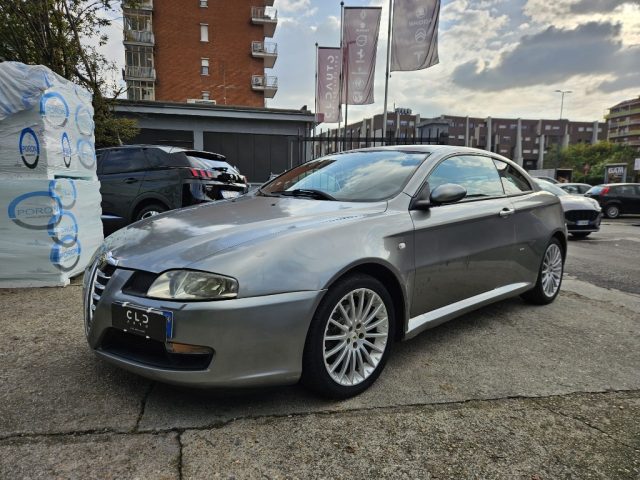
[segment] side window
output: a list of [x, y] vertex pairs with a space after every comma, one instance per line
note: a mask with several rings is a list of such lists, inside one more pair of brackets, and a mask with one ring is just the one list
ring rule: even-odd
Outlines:
[[144, 151], [146, 156], [149, 163], [152, 168], [158, 168], [170, 166], [170, 163], [167, 158], [168, 154], [161, 150], [156, 148], [145, 148]]
[[428, 178], [429, 186], [431, 191], [440, 185], [450, 183], [458, 184], [466, 188], [467, 194], [466, 198], [503, 196], [504, 192], [498, 172], [491, 158], [480, 156], [471, 156], [457, 156], [448, 158], [438, 165]]
[[125, 148], [123, 149], [111, 150], [108, 157], [104, 163], [102, 174], [124, 173], [148, 169], [148, 164], [142, 150], [143, 149]]
[[105, 160], [108, 156], [108, 151], [97, 151], [96, 154], [96, 161], [97, 165], [96, 169], [98, 174], [102, 173], [103, 165], [105, 161]]
[[[516, 169], [512, 166], [500, 160], [494, 159], [494, 163], [498, 171], [504, 191], [508, 195], [513, 195], [522, 193], [532, 191], [532, 187], [524, 176]], [[573, 187], [567, 187], [567, 192], [571, 188], [576, 189]]]

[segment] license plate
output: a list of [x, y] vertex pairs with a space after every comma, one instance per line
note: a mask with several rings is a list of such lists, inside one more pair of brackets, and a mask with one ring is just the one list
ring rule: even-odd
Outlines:
[[173, 317], [172, 312], [159, 310], [131, 305], [124, 303], [122, 304], [112, 304], [112, 326], [123, 331], [147, 338], [164, 342], [173, 337]]
[[221, 193], [223, 198], [227, 199], [231, 198], [235, 198], [239, 196], [241, 192], [237, 191], [228, 191], [222, 190]]
[[577, 226], [584, 226], [589, 225], [589, 220], [579, 220], [576, 222]]

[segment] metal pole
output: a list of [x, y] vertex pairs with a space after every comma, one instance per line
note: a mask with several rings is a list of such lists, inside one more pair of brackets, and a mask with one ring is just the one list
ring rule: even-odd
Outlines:
[[344, 141], [346, 145], [346, 139], [348, 124], [348, 112], [349, 90], [349, 46], [348, 42], [346, 46], [347, 60], [346, 65], [345, 94], [345, 130]]
[[386, 61], [385, 86], [384, 104], [383, 119], [383, 126], [382, 128], [383, 138], [386, 138], [387, 118], [388, 90], [388, 86], [390, 74], [389, 70], [390, 68], [390, 50], [392, 30], [392, 22], [393, 0], [389, 0], [388, 25], [388, 39]]
[[[343, 49], [343, 29], [344, 7], [344, 1], [340, 1], [341, 9], [341, 13], [340, 36], [340, 64], [339, 83], [339, 113], [338, 128], [338, 132], [340, 132], [341, 124], [342, 94], [343, 82], [343, 74], [342, 70], [344, 62], [342, 47]], [[337, 148], [336, 146], [336, 151], [338, 151]]]
[[315, 91], [314, 116], [313, 135], [314, 139], [316, 135], [316, 128], [318, 124], [318, 115], [317, 117], [318, 101], [317, 93], [318, 87], [318, 44], [316, 41], [315, 46], [316, 51], [315, 74]]

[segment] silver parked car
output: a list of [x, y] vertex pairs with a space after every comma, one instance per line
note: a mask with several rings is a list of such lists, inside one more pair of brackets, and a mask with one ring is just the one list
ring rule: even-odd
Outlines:
[[169, 383], [216, 387], [231, 387], [302, 383], [324, 395], [341, 398], [361, 393], [381, 374], [394, 341], [408, 338], [480, 306], [517, 295], [533, 303], [546, 304], [555, 300], [560, 288], [567, 242], [563, 213], [558, 197], [541, 190], [525, 171], [506, 158], [480, 150], [447, 146], [403, 146], [365, 149], [330, 155], [295, 167], [251, 193], [238, 198], [176, 210], [134, 224], [108, 237], [85, 274], [85, 324], [88, 343], [98, 356], [138, 374]]
[[564, 211], [568, 231], [574, 239], [584, 239], [592, 233], [599, 232], [602, 218], [602, 209], [597, 201], [583, 195], [569, 193], [560, 187], [560, 184], [553, 184], [544, 180], [536, 179], [536, 182], [540, 188], [553, 194], [559, 197]]

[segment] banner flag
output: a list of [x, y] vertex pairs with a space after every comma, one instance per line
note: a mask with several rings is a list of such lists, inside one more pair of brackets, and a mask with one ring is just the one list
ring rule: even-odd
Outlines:
[[343, 78], [342, 103], [350, 105], [364, 105], [374, 103], [374, 84], [376, 56], [381, 13], [381, 7], [344, 7], [343, 42]]
[[440, 0], [395, 0], [393, 8], [393, 26], [391, 46], [391, 71], [411, 71], [424, 69], [439, 63], [438, 54], [438, 29], [440, 6]]
[[317, 107], [318, 123], [326, 122], [331, 123], [338, 122], [340, 118], [339, 86], [340, 66], [340, 47], [318, 47], [318, 52], [317, 56], [318, 60], [318, 76], [316, 97], [317, 99]]

